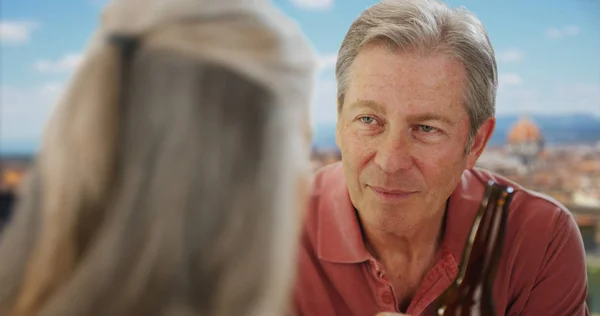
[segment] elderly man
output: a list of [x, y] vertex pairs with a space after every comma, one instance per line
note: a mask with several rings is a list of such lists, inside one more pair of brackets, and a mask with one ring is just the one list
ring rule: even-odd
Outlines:
[[[299, 259], [299, 272], [295, 296], [295, 311], [301, 315], [373, 315], [383, 311], [400, 312], [412, 315], [431, 315], [434, 302], [455, 279], [462, 252], [488, 180], [510, 183], [498, 175], [473, 167], [495, 129], [495, 98], [497, 86], [497, 71], [494, 53], [484, 27], [476, 17], [467, 11], [453, 9], [433, 0], [388, 0], [370, 7], [351, 26], [339, 51], [336, 73], [338, 85], [338, 110], [337, 141], [342, 153], [342, 163], [331, 165], [317, 173], [306, 219]], [[516, 191], [509, 213], [504, 251], [493, 290], [497, 315], [589, 315], [586, 305], [587, 288], [585, 258], [581, 236], [570, 212], [552, 199], [514, 184]]]

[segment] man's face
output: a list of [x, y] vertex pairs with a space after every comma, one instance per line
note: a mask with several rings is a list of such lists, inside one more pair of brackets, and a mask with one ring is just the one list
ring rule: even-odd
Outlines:
[[440, 55], [425, 56], [414, 53], [398, 53], [380, 45], [367, 45], [359, 53], [352, 66], [349, 85], [338, 121], [337, 141], [342, 153], [342, 163], [351, 199], [361, 215], [361, 219], [384, 229], [400, 222], [409, 225], [416, 224], [422, 219], [432, 216], [442, 210], [448, 197], [455, 188], [464, 169], [472, 168], [494, 127], [494, 119], [489, 119], [480, 130], [474, 140], [473, 151], [465, 155], [469, 129], [469, 118], [464, 105], [466, 69], [459, 61]]

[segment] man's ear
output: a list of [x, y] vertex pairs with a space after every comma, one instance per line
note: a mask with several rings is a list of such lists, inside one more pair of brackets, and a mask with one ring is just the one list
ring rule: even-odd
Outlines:
[[470, 169], [474, 167], [476, 162], [479, 158], [483, 152], [489, 140], [495, 129], [496, 121], [495, 117], [490, 117], [479, 127], [472, 141], [471, 147], [467, 155], [467, 169]]

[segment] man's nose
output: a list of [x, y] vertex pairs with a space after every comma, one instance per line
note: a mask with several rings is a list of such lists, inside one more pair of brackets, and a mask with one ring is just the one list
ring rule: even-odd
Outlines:
[[396, 133], [391, 133], [384, 138], [376, 149], [376, 154], [374, 160], [375, 163], [379, 168], [387, 173], [395, 173], [402, 170], [410, 168], [413, 164], [410, 151], [411, 142], [410, 141], [410, 135], [400, 132]]

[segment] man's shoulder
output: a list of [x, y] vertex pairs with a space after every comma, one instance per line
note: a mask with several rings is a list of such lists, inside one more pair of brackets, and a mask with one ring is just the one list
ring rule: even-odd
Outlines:
[[571, 212], [561, 203], [545, 194], [527, 188], [498, 174], [485, 169], [473, 168], [463, 172], [460, 182], [450, 198], [450, 213], [447, 219], [454, 231], [461, 231], [455, 236], [460, 242], [460, 250], [457, 254], [462, 253], [463, 242], [468, 236], [472, 223], [475, 218], [483, 199], [487, 183], [492, 180], [498, 183], [512, 186], [515, 191], [508, 212], [506, 228], [506, 243], [512, 246], [508, 248], [512, 255], [525, 258], [532, 264], [545, 256], [545, 251], [551, 242], [564, 233], [577, 230], [577, 226]]
[[[466, 187], [471, 187], [475, 186], [480, 187], [476, 190], [482, 195], [486, 183], [491, 180], [501, 184], [510, 185], [515, 190], [509, 211], [509, 221], [518, 226], [527, 225], [550, 228], [551, 229], [560, 222], [574, 220], [572, 213], [568, 210], [566, 206], [548, 195], [525, 187], [520, 184], [505, 177], [488, 170], [477, 168], [464, 171], [462, 179], [462, 185]], [[534, 227], [530, 226], [528, 230]]]
[[463, 181], [467, 181], [470, 185], [484, 187], [488, 180], [492, 180], [513, 186], [515, 192], [509, 210], [504, 242], [506, 246], [503, 252], [497, 284], [498, 291], [506, 291], [508, 301], [512, 302], [511, 309], [522, 314], [546, 314], [561, 304], [567, 306], [563, 310], [578, 311], [568, 313], [580, 315], [585, 305], [586, 282], [585, 265], [585, 252], [581, 236], [573, 214], [560, 202], [545, 194], [527, 188], [492, 172], [481, 169], [473, 169], [463, 173]]

